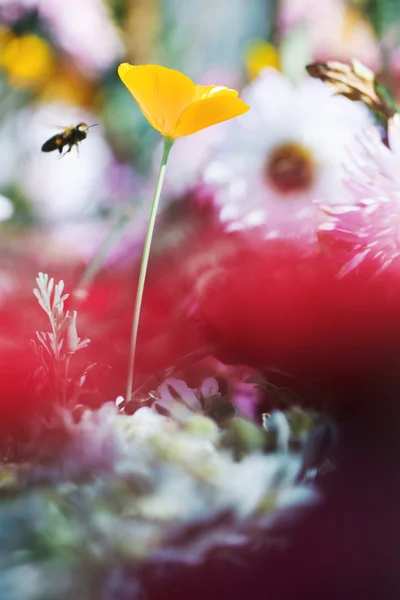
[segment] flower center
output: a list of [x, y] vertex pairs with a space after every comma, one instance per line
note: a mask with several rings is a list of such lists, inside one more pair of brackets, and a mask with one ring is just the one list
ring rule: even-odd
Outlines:
[[267, 162], [265, 175], [269, 184], [273, 186], [277, 191], [283, 194], [288, 194], [307, 191], [314, 182], [315, 172], [315, 165], [310, 151], [301, 145], [293, 142], [289, 142], [281, 145], [274, 149], [270, 155]]

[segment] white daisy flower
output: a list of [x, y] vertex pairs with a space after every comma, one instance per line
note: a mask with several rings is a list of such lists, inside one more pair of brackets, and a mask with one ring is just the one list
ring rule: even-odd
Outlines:
[[291, 237], [314, 239], [316, 227], [321, 217], [317, 202], [322, 200], [327, 204], [348, 201], [349, 193], [342, 182], [342, 163], [345, 147], [355, 135], [364, 129], [369, 121], [369, 116], [365, 108], [342, 97], [333, 97], [329, 87], [316, 80], [306, 78], [296, 87], [279, 72], [267, 68], [242, 94], [244, 101], [250, 105], [251, 111], [230, 123], [223, 141], [219, 145], [204, 174], [205, 183], [214, 188], [214, 202], [219, 211], [221, 221], [226, 224], [228, 230], [258, 229], [264, 238]]

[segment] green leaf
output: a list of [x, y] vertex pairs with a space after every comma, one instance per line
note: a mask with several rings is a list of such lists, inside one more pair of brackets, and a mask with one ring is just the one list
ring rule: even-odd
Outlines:
[[230, 449], [233, 453], [237, 460], [239, 460], [248, 454], [255, 452], [260, 452], [264, 448], [266, 437], [265, 432], [258, 426], [254, 423], [244, 418], [238, 417], [231, 420], [228, 428], [224, 433], [221, 440], [222, 447]]
[[127, 4], [126, 0], [103, 0], [103, 4], [108, 8], [113, 19], [118, 25], [122, 25], [125, 20], [127, 8]]
[[399, 106], [396, 102], [390, 90], [384, 85], [378, 82], [375, 82], [375, 89], [379, 97], [383, 100], [385, 105], [394, 112], [399, 112]]
[[279, 49], [279, 53], [281, 62], [281, 69], [284, 75], [294, 82], [300, 81], [304, 75], [304, 65], [308, 63], [312, 60], [312, 46], [306, 25], [299, 25], [291, 30], [289, 34], [284, 37], [281, 41]]
[[398, 33], [400, 36], [400, 19], [399, 0], [366, 0], [361, 7], [361, 8], [373, 27], [378, 37], [382, 38], [388, 30], [389, 28], [398, 27]]

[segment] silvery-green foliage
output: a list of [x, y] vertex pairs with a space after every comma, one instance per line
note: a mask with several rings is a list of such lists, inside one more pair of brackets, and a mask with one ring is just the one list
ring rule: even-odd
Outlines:
[[[62, 280], [54, 285], [54, 279], [43, 273], [39, 273], [36, 280], [37, 286], [33, 292], [40, 306], [48, 317], [50, 324], [50, 331], [36, 331], [36, 341], [31, 339], [31, 344], [41, 363], [35, 373], [38, 392], [42, 391], [47, 386], [52, 390], [59, 403], [64, 405], [69, 401], [73, 404], [80, 389], [84, 383], [88, 370], [95, 365], [89, 365], [72, 381], [69, 372], [69, 366], [70, 360], [74, 353], [86, 347], [90, 343], [89, 339], [80, 339], [77, 332], [77, 311], [70, 312], [64, 310], [64, 303], [70, 295], [64, 293], [64, 284]], [[68, 396], [68, 390], [72, 386], [73, 390], [70, 398]]]

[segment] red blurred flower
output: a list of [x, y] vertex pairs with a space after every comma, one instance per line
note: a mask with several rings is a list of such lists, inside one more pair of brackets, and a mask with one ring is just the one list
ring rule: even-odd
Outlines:
[[[89, 380], [108, 400], [113, 400], [118, 395], [124, 395], [128, 368], [128, 357], [132, 323], [133, 307], [137, 281], [135, 271], [126, 271], [101, 275], [93, 284], [85, 301], [76, 306], [80, 318], [79, 327], [82, 334], [90, 338], [91, 342], [85, 352], [85, 359], [89, 362], [97, 362], [97, 367], [90, 373]], [[173, 366], [183, 357], [196, 349], [200, 343], [195, 328], [190, 326], [190, 320], [186, 318], [185, 301], [188, 291], [182, 276], [182, 271], [171, 256], [164, 259], [158, 259], [150, 271], [144, 294], [143, 308], [139, 332], [136, 365], [136, 385], [141, 384], [149, 377]]]
[[[136, 284], [134, 273], [125, 271], [114, 274], [102, 274], [92, 286], [86, 301], [76, 304], [70, 298], [65, 304], [68, 311], [72, 308], [78, 310], [78, 334], [82, 337], [91, 339], [91, 343], [71, 358], [70, 367], [71, 377], [81, 372], [91, 363], [97, 363], [96, 367], [90, 370], [84, 388], [85, 402], [101, 403], [105, 401], [113, 400], [125, 390], [133, 305]], [[30, 340], [34, 338], [37, 330], [47, 331], [51, 328], [29, 289], [18, 298], [12, 295], [0, 311], [0, 426], [9, 431], [31, 420], [38, 409], [50, 410], [57, 400], [50, 387], [37, 393], [37, 383], [32, 376], [41, 363], [30, 346]], [[172, 366], [182, 357], [197, 347], [197, 341], [194, 330], [183, 324], [184, 314], [181, 301], [184, 296], [184, 290], [179, 280], [179, 270], [168, 271], [173, 267], [164, 262], [156, 265], [145, 293], [143, 317], [140, 328], [137, 367], [137, 384], [141, 384], [150, 375]], [[71, 281], [67, 280], [66, 291], [71, 291]], [[32, 289], [36, 274], [32, 273]]]
[[[138, 264], [118, 270], [114, 267], [103, 271], [92, 284], [84, 301], [77, 301], [71, 294], [79, 277], [74, 265], [52, 263], [50, 269], [43, 260], [40, 267], [57, 281], [65, 280], [65, 291], [71, 295], [65, 303], [65, 310], [78, 310], [78, 335], [82, 338], [91, 338], [90, 344], [71, 358], [69, 370], [72, 377], [79, 374], [91, 363], [97, 363], [96, 367], [89, 371], [85, 385], [85, 402], [99, 404], [116, 398], [125, 392], [128, 364], [128, 354], [137, 281]], [[172, 248], [170, 243], [164, 239], [165, 231], [158, 237], [162, 247], [152, 255], [143, 304], [143, 316], [140, 327], [136, 369], [136, 385], [141, 385], [149, 377], [175, 365], [188, 354], [200, 348], [204, 342], [199, 338], [197, 329], [188, 315], [187, 304], [192, 279], [186, 272], [186, 263], [181, 259], [191, 257], [203, 240], [202, 228], [198, 225], [199, 235], [192, 240], [184, 235], [178, 248]], [[36, 393], [37, 382], [32, 376], [41, 363], [29, 344], [38, 331], [50, 331], [50, 324], [33, 294], [38, 267], [35, 261], [24, 261], [22, 268], [16, 266], [12, 286], [0, 296], [0, 426], [6, 430], [23, 425], [30, 420], [38, 409], [49, 408], [56, 403], [55, 394], [49, 388]], [[185, 227], [181, 220], [181, 234]]]
[[32, 384], [32, 376], [38, 365], [37, 360], [30, 346], [30, 340], [34, 335], [34, 331], [30, 331], [29, 321], [34, 322], [34, 316], [36, 309], [36, 299], [30, 298], [20, 291], [14, 293], [8, 300], [2, 298], [2, 303], [0, 309], [0, 431], [12, 432], [27, 418], [31, 417], [36, 407], [34, 388]]
[[360, 270], [340, 279], [338, 275], [341, 264], [334, 255], [328, 256], [319, 251], [306, 257], [299, 247], [276, 242], [268, 242], [254, 250], [244, 239], [238, 246], [236, 254], [219, 265], [199, 289], [198, 308], [209, 340], [216, 344], [218, 357], [227, 363], [244, 363], [256, 367], [278, 369], [296, 378], [341, 387], [359, 381], [379, 378], [388, 375], [397, 365], [400, 354], [400, 304], [398, 300], [400, 281], [388, 272], [379, 278], [371, 278], [374, 268], [366, 262]]
[[[191, 352], [213, 349], [218, 359], [228, 364], [241, 364], [256, 368], [273, 367], [301, 380], [341, 386], [354, 382], [386, 378], [397, 366], [397, 359], [400, 355], [400, 325], [399, 280], [388, 269], [377, 278], [371, 277], [375, 268], [366, 260], [357, 270], [340, 279], [338, 275], [343, 257], [325, 254], [317, 248], [305, 255], [301, 246], [277, 241], [258, 242], [240, 234], [226, 234], [195, 214], [185, 222], [175, 218], [181, 233], [185, 231], [177, 247], [162, 243], [153, 253], [145, 292], [138, 347], [136, 384], [141, 385], [151, 375], [175, 365]], [[76, 354], [71, 362], [71, 369], [78, 371], [94, 361], [98, 366], [89, 372], [86, 387], [99, 403], [124, 393], [127, 373], [127, 361], [138, 265], [130, 269], [109, 269], [100, 274], [91, 287], [87, 299], [79, 303], [69, 298], [65, 308], [78, 310], [78, 335], [92, 340], [88, 347]], [[0, 423], [22, 421], [44, 402], [53, 403], [52, 397], [35, 397], [33, 384], [29, 379], [38, 363], [28, 344], [37, 329], [46, 330], [46, 321], [32, 293], [36, 271], [24, 272], [24, 288], [19, 295], [13, 294], [0, 308], [1, 353], [0, 360]], [[66, 291], [73, 290], [71, 272], [56, 273], [54, 267], [50, 275], [65, 279]]]

